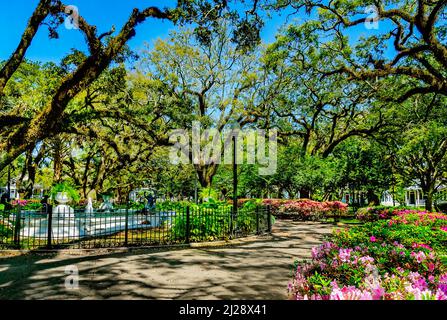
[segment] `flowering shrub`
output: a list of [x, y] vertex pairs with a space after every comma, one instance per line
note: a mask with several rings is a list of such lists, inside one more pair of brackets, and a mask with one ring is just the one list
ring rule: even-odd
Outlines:
[[376, 206], [378, 207], [373, 207], [361, 208], [357, 211], [356, 218], [361, 221], [366, 222], [370, 222], [380, 220], [387, 220], [401, 212], [405, 211], [409, 213], [416, 213], [421, 211], [413, 208], [400, 207], [398, 208], [382, 206]]
[[262, 202], [263, 205], [270, 205], [273, 215], [284, 215], [293, 217], [295, 219], [304, 221], [313, 220], [318, 220], [324, 217], [336, 216], [340, 216], [348, 212], [348, 205], [338, 201], [334, 201], [320, 202], [307, 199], [293, 200], [265, 199]]
[[11, 201], [11, 205], [14, 207], [20, 207], [24, 210], [39, 210], [43, 207], [39, 200], [34, 199], [26, 200], [19, 199]]
[[263, 199], [262, 202], [263, 205], [267, 206], [267, 205], [271, 207], [273, 213], [276, 213], [279, 209], [280, 207], [286, 203], [292, 202], [291, 201], [291, 200], [273, 199]]
[[43, 206], [40, 201], [41, 200], [32, 199], [31, 200], [27, 200], [27, 202], [25, 206], [24, 205], [24, 210], [40, 210], [44, 207]]
[[23, 200], [17, 199], [19, 200], [13, 200], [11, 204], [14, 206], [26, 207], [25, 206], [27, 205], [28, 201], [27, 200]]
[[447, 300], [447, 267], [439, 260], [439, 253], [445, 253], [447, 246], [447, 216], [437, 213], [431, 213], [412, 210], [393, 210], [393, 215], [391, 219], [365, 223], [364, 225], [334, 232], [331, 242], [326, 243], [319, 247], [312, 249], [312, 262], [298, 262], [294, 279], [289, 285], [289, 295], [291, 299], [363, 300], [408, 300], [416, 299]]
[[333, 242], [328, 242], [312, 250], [312, 261], [308, 263], [301, 263], [297, 267], [294, 279], [289, 285], [288, 290], [290, 299], [333, 300], [379, 300], [426, 299], [447, 300], [447, 274], [434, 252], [427, 248], [419, 247], [415, 249], [410, 249], [396, 242], [390, 245], [375, 243], [349, 248], [341, 247]]

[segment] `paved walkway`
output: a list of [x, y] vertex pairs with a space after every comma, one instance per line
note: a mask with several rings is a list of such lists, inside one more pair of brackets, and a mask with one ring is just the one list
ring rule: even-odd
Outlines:
[[[278, 221], [273, 228], [273, 236], [254, 239], [232, 247], [210, 248], [192, 248], [168, 250], [141, 249], [137, 251], [99, 254], [69, 255], [65, 253], [39, 254], [29, 254], [22, 256], [0, 258], [0, 299], [285, 299], [287, 285], [291, 275], [291, 266], [295, 259], [310, 258], [310, 248], [321, 243], [324, 235], [330, 233], [333, 227], [325, 224]], [[79, 271], [79, 290], [67, 290], [65, 286], [66, 266], [75, 265]]]

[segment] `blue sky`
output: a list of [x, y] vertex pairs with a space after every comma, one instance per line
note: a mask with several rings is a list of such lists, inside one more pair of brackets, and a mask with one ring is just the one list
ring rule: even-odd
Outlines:
[[[154, 5], [162, 7], [175, 5], [176, 1], [169, 0], [74, 0], [70, 4], [77, 6], [81, 15], [91, 24], [96, 25], [99, 33], [108, 31], [114, 24], [118, 31], [128, 18], [133, 8], [143, 8]], [[0, 0], [0, 38], [2, 42], [0, 49], [0, 60], [7, 59], [17, 46], [29, 18], [37, 5], [38, 0], [18, 0], [14, 1]], [[45, 27], [40, 29], [25, 57], [31, 60], [36, 60], [44, 62], [53, 61], [57, 62], [74, 48], [81, 50], [87, 49], [81, 32], [74, 30], [67, 30], [62, 26], [59, 30], [60, 39], [48, 39], [48, 31]], [[174, 27], [170, 21], [148, 20], [138, 27], [136, 37], [129, 42], [130, 47], [137, 51], [142, 48], [145, 42], [151, 43], [159, 37], [165, 38]], [[263, 41], [268, 43], [273, 41], [278, 28], [284, 24], [286, 15], [274, 15], [267, 23], [262, 33]]]

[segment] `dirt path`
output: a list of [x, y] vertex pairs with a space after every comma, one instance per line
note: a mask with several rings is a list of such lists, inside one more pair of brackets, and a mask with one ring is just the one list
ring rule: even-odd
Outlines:
[[[29, 254], [24, 256], [0, 258], [0, 299], [285, 299], [287, 284], [290, 278], [292, 262], [297, 259], [310, 258], [310, 248], [321, 243], [323, 236], [331, 232], [333, 226], [316, 223], [303, 223], [287, 221], [278, 221], [274, 226], [273, 237], [261, 238], [230, 247], [214, 248], [192, 248], [173, 250], [154, 250], [150, 249], [118, 253], [78, 255], [56, 254]], [[79, 271], [79, 290], [67, 290], [65, 286], [66, 266], [76, 266]]]

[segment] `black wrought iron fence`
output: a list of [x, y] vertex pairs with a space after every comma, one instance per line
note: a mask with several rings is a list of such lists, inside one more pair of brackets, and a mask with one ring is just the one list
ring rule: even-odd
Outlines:
[[254, 234], [261, 234], [271, 231], [272, 219], [269, 207], [258, 207], [252, 210], [241, 210], [235, 217], [230, 207], [225, 207], [210, 209], [193, 206], [174, 206], [168, 209], [155, 209], [147, 212], [128, 208], [102, 211], [98, 210], [75, 210], [68, 208], [58, 208], [54, 209], [50, 206], [39, 211], [32, 211], [24, 210], [19, 207], [11, 210], [0, 211], [0, 249], [27, 249], [94, 248], [163, 245], [222, 240], [248, 236]]

